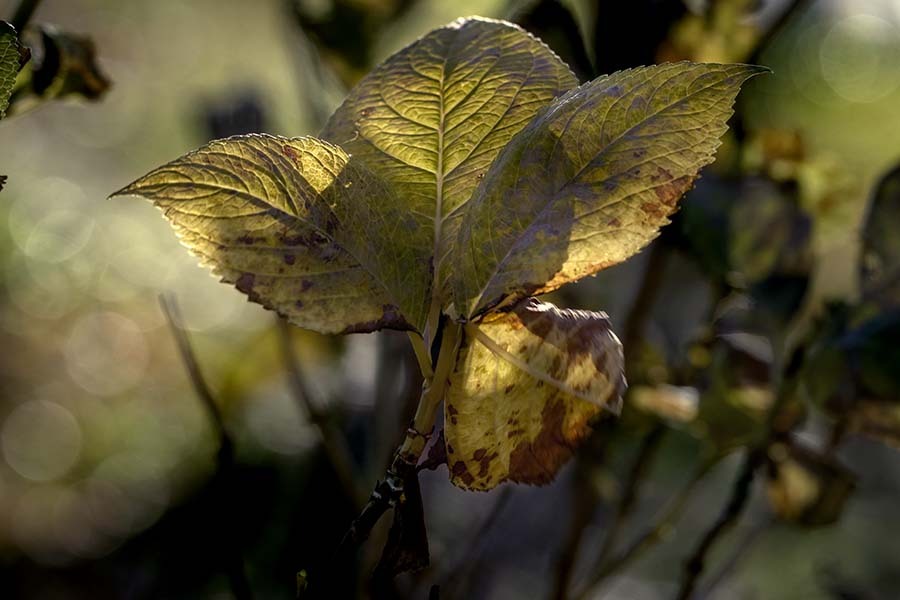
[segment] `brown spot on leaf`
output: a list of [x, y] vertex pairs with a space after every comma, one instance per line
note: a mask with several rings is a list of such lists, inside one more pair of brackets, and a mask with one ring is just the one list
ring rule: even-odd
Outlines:
[[296, 259], [295, 255], [291, 254], [284, 254], [283, 258], [285, 263], [288, 265], [294, 265], [296, 260]]
[[451, 469], [451, 472], [453, 477], [460, 480], [463, 485], [469, 486], [473, 483], [475, 478], [468, 470], [464, 461], [455, 461]]
[[300, 292], [305, 292], [310, 289], [314, 285], [313, 281], [305, 279], [301, 281]]
[[488, 474], [490, 467], [491, 462], [499, 456], [499, 453], [496, 451], [488, 455], [486, 454], [479, 459], [479, 470], [478, 477], [482, 479]]
[[290, 146], [285, 144], [286, 145], [282, 145], [282, 150], [285, 156], [289, 157], [296, 162], [299, 162], [300, 158], [299, 153], [294, 148]]
[[508, 384], [504, 389], [504, 394], [508, 394], [515, 388], [515, 384]]
[[358, 333], [366, 333], [380, 330], [381, 329], [390, 329], [402, 331], [412, 331], [416, 329], [402, 316], [397, 307], [389, 304], [384, 304], [382, 308], [384, 312], [381, 318], [376, 320], [363, 322], [349, 326], [342, 331], [341, 334]]
[[238, 290], [248, 295], [252, 293], [255, 280], [255, 275], [252, 273], [243, 273], [237, 280], [235, 284]]
[[617, 228], [621, 226], [621, 221], [617, 218], [614, 217], [607, 222], [607, 224], [611, 227]]

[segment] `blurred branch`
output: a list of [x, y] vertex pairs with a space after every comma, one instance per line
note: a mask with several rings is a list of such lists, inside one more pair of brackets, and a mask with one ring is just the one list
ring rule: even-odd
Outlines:
[[599, 566], [607, 562], [617, 544], [627, 522], [635, 508], [640, 485], [646, 476], [666, 431], [666, 426], [660, 421], [653, 428], [642, 440], [624, 488], [615, 511], [611, 526], [606, 536], [595, 564]]
[[719, 538], [735, 526], [743, 511], [749, 498], [756, 469], [762, 464], [765, 457], [765, 448], [758, 446], [748, 451], [741, 468], [735, 480], [729, 500], [719, 517], [712, 527], [706, 531], [701, 540], [685, 564], [683, 576], [676, 599], [681, 600], [687, 600], [692, 597], [695, 588], [704, 569], [707, 555]]
[[236, 516], [230, 508], [228, 485], [233, 478], [235, 464], [234, 455], [234, 443], [225, 425], [223, 416], [201, 371], [190, 343], [189, 337], [183, 327], [183, 320], [175, 298], [162, 293], [159, 297], [159, 302], [176, 342], [179, 352], [195, 391], [206, 409], [218, 438], [217, 467], [213, 485], [222, 489], [224, 498], [219, 519], [224, 525], [221, 529], [223, 533], [222, 548], [226, 574], [229, 580], [231, 590], [237, 600], [252, 600], [253, 596], [245, 571], [243, 557], [236, 536], [226, 533], [225, 523]]
[[513, 493], [513, 488], [505, 487], [501, 492], [487, 514], [473, 531], [466, 537], [466, 542], [454, 545], [454, 557], [450, 568], [443, 571], [442, 581], [441, 585], [450, 592], [445, 594], [448, 597], [454, 597], [467, 598], [473, 595], [469, 589], [473, 573], [479, 564], [478, 558], [483, 551], [483, 544], [490, 529], [494, 526], [500, 515], [508, 505]]
[[717, 586], [728, 578], [734, 571], [739, 563], [745, 559], [749, 550], [759, 539], [772, 523], [774, 519], [770, 516], [752, 526], [741, 538], [735, 545], [730, 556], [725, 560], [719, 570], [710, 577], [709, 580], [696, 595], [700, 599], [708, 597]]
[[[233, 459], [231, 438], [225, 427], [221, 412], [203, 376], [191, 346], [187, 333], [183, 328], [183, 320], [175, 298], [167, 294], [160, 294], [159, 299], [160, 305], [177, 345], [181, 357], [196, 393], [207, 411], [214, 428], [221, 447], [220, 454], [220, 461], [224, 458]], [[221, 455], [227, 446], [226, 457]]]
[[619, 555], [603, 564], [599, 562], [595, 564], [593, 579], [573, 597], [582, 600], [594, 589], [610, 576], [620, 572], [645, 552], [660, 542], [666, 537], [682, 514], [698, 484], [719, 460], [718, 459], [705, 460], [691, 479], [682, 489], [669, 505], [655, 520], [655, 524], [643, 533]]
[[294, 397], [306, 413], [310, 421], [319, 432], [326, 455], [346, 495], [352, 502], [356, 510], [361, 510], [366, 500], [365, 492], [357, 483], [353, 458], [344, 436], [329, 419], [327, 414], [312, 402], [312, 396], [308, 387], [292, 342], [290, 325], [283, 318], [277, 318], [277, 324], [279, 343]]
[[590, 524], [596, 511], [599, 498], [590, 480], [590, 472], [593, 465], [588, 465], [586, 460], [577, 460], [572, 490], [572, 497], [571, 518], [565, 540], [561, 543], [561, 550], [557, 560], [555, 578], [553, 598], [557, 600], [563, 600], [568, 597], [567, 593], [585, 532]]
[[21, 0], [10, 22], [10, 23], [16, 30], [20, 36], [25, 27], [31, 19], [41, 0]]
[[[753, 483], [757, 469], [764, 464], [770, 444], [783, 435], [785, 426], [780, 419], [782, 410], [795, 391], [797, 375], [803, 363], [804, 350], [802, 346], [794, 349], [786, 366], [778, 379], [776, 398], [769, 410], [766, 420], [765, 433], [761, 440], [748, 449], [743, 463], [735, 480], [729, 500], [712, 527], [707, 530], [685, 564], [682, 581], [676, 599], [681, 600], [689, 600], [692, 596], [704, 569], [707, 556], [720, 537], [728, 532], [736, 525], [750, 498]], [[779, 361], [773, 361], [773, 366], [779, 364]]]

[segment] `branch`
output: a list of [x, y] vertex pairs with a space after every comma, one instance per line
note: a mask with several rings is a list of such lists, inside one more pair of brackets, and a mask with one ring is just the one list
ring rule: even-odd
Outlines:
[[10, 23], [16, 30], [20, 37], [23, 30], [30, 20], [39, 4], [41, 0], [21, 0], [15, 12], [10, 21]]
[[756, 524], [746, 532], [736, 544], [730, 557], [725, 560], [719, 570], [710, 577], [708, 582], [697, 592], [697, 596], [702, 599], [710, 595], [714, 588], [728, 577], [735, 569], [741, 560], [745, 558], [749, 550], [759, 539], [764, 532], [771, 526], [773, 519], [768, 517]]
[[644, 479], [666, 431], [666, 427], [660, 422], [643, 438], [635, 460], [632, 466], [623, 492], [619, 500], [610, 530], [607, 534], [595, 564], [599, 566], [606, 563], [615, 548], [627, 521], [636, 506], [637, 494], [640, 484]]
[[384, 479], [378, 482], [358, 517], [352, 521], [337, 550], [336, 557], [344, 557], [365, 541], [383, 514], [403, 500], [406, 480], [416, 477], [416, 465], [432, 433], [437, 410], [443, 398], [449, 377], [455, 364], [461, 338], [461, 327], [453, 323], [444, 329], [439, 353], [433, 379], [425, 384], [414, 418], [386, 471]]
[[590, 524], [596, 511], [598, 498], [590, 479], [590, 468], [579, 456], [573, 482], [571, 515], [567, 535], [561, 546], [561, 550], [557, 560], [553, 597], [557, 600], [563, 600], [568, 597], [567, 593], [585, 532]]
[[720, 536], [732, 529], [740, 517], [749, 499], [756, 470], [762, 463], [765, 457], [765, 448], [756, 447], [748, 451], [743, 464], [735, 481], [730, 498], [724, 509], [715, 523], [704, 535], [685, 565], [682, 581], [676, 599], [681, 600], [688, 600], [692, 595], [704, 568], [707, 555]]
[[589, 593], [610, 576], [621, 571], [651, 548], [663, 540], [670, 532], [686, 507], [697, 485], [719, 460], [713, 459], [704, 462], [691, 479], [682, 489], [663, 512], [654, 520], [655, 524], [638, 537], [628, 548], [605, 564], [597, 564], [595, 574], [588, 584], [573, 596], [580, 600], [588, 597]]
[[280, 347], [294, 397], [307, 414], [310, 421], [319, 432], [326, 455], [347, 497], [352, 500], [356, 510], [361, 510], [366, 500], [365, 493], [358, 484], [351, 452], [343, 435], [330, 420], [327, 414], [312, 402], [312, 396], [305, 380], [291, 337], [291, 326], [283, 319], [277, 318], [277, 327]]
[[[235, 466], [233, 441], [225, 426], [223, 416], [201, 371], [191, 346], [187, 332], [183, 328], [183, 320], [175, 298], [161, 293], [159, 303], [174, 337], [181, 357], [197, 395], [206, 409], [218, 439], [217, 468], [213, 485], [224, 487], [232, 480]], [[225, 535], [222, 548], [225, 564], [225, 570], [233, 594], [237, 600], [252, 600], [253, 596], [245, 571], [243, 557], [236, 537]], [[221, 521], [226, 522], [236, 516], [227, 514], [230, 506], [227, 502], [222, 505]], [[227, 488], [225, 498], [230, 498]]]
[[[707, 555], [720, 537], [734, 527], [746, 506], [749, 499], [756, 471], [765, 461], [768, 448], [772, 442], [783, 436], [792, 423], [785, 423], [781, 418], [782, 410], [788, 401], [794, 394], [798, 381], [797, 377], [804, 361], [804, 348], [798, 345], [791, 353], [777, 384], [777, 393], [766, 418], [765, 433], [761, 439], [747, 451], [743, 465], [735, 481], [729, 500], [716, 522], [704, 535], [685, 565], [682, 581], [677, 597], [678, 600], [689, 600], [692, 596], [704, 567]], [[779, 360], [773, 364], [781, 364]]]

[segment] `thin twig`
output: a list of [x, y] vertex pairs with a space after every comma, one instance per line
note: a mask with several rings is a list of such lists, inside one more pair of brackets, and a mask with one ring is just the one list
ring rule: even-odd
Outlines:
[[[793, 349], [783, 371], [778, 377], [775, 400], [769, 410], [765, 425], [765, 433], [760, 441], [747, 450], [743, 464], [736, 479], [728, 502], [712, 527], [705, 533], [685, 564], [682, 581], [676, 599], [681, 600], [690, 600], [705, 566], [706, 557], [719, 538], [735, 526], [747, 504], [757, 469], [765, 462], [769, 445], [785, 434], [785, 428], [791, 425], [782, 422], [782, 410], [796, 390], [798, 374], [804, 360], [804, 348], [799, 346]], [[773, 372], [777, 364], [783, 364], [776, 359], [773, 363]]]
[[21, 0], [15, 12], [10, 21], [10, 23], [20, 35], [25, 27], [31, 19], [41, 0]]
[[575, 465], [576, 469], [571, 494], [570, 521], [566, 538], [562, 543], [556, 565], [553, 598], [557, 600], [563, 600], [568, 597], [567, 593], [575, 567], [582, 541], [587, 530], [597, 510], [597, 495], [590, 480], [590, 466], [586, 464], [584, 460], [578, 460]]
[[719, 570], [710, 577], [705, 585], [696, 593], [696, 597], [701, 600], [709, 596], [715, 588], [729, 577], [741, 561], [746, 558], [750, 548], [758, 541], [761, 536], [771, 525], [773, 521], [772, 516], [763, 519], [748, 530], [735, 545], [729, 558], [725, 559]]
[[326, 455], [346, 495], [353, 503], [356, 510], [361, 510], [366, 501], [366, 493], [357, 483], [356, 471], [351, 452], [344, 436], [334, 425], [326, 413], [312, 402], [312, 395], [307, 384], [292, 341], [290, 325], [284, 320], [279, 318], [277, 324], [279, 343], [294, 397], [306, 413], [310, 421], [319, 432]]
[[610, 576], [621, 571], [655, 545], [664, 540], [676, 523], [687, 506], [696, 487], [719, 460], [713, 459], [704, 461], [694, 475], [664, 510], [654, 520], [654, 524], [642, 534], [629, 546], [617, 556], [604, 564], [598, 565], [590, 582], [573, 597], [580, 600], [586, 598], [588, 594]]
[[203, 376], [190, 343], [189, 337], [183, 326], [183, 321], [179, 306], [173, 296], [162, 293], [159, 297], [159, 302], [176, 342], [181, 357], [196, 393], [204, 406], [213, 425], [220, 444], [231, 444], [230, 436], [225, 426], [223, 417], [210, 389]]
[[453, 557], [446, 562], [453, 562], [451, 567], [441, 570], [440, 581], [447, 597], [470, 597], [468, 588], [476, 568], [479, 564], [478, 558], [483, 551], [483, 545], [489, 531], [496, 523], [502, 513], [509, 504], [513, 494], [513, 488], [507, 486], [501, 492], [485, 516], [465, 539], [465, 543], [454, 545]]
[[653, 428], [642, 440], [635, 459], [629, 472], [627, 480], [615, 511], [611, 526], [606, 536], [595, 564], [598, 568], [608, 561], [617, 544], [627, 522], [635, 507], [639, 488], [646, 475], [659, 448], [666, 430], [665, 425], [659, 422]]
[[382, 515], [403, 499], [406, 481], [415, 477], [418, 461], [432, 434], [437, 410], [442, 401], [450, 374], [455, 363], [461, 339], [461, 326], [454, 324], [444, 328], [439, 354], [432, 381], [424, 387], [415, 415], [382, 480], [377, 483], [358, 517], [352, 521], [337, 550], [336, 559], [344, 558], [366, 540]]
[[[189, 337], [183, 326], [183, 320], [177, 303], [173, 297], [161, 293], [159, 302], [176, 342], [179, 352], [195, 391], [205, 408], [213, 425], [219, 445], [217, 456], [217, 470], [212, 484], [220, 488], [226, 498], [229, 494], [229, 484], [233, 477], [235, 464], [234, 453], [234, 443], [225, 425], [223, 416], [203, 375], [191, 346]], [[252, 600], [253, 595], [246, 575], [242, 553], [236, 537], [226, 534], [222, 546], [222, 551], [226, 574], [233, 594], [237, 600]], [[220, 521], [235, 519], [228, 502], [222, 500]], [[223, 524], [221, 531], [226, 530]]]
[[692, 595], [705, 566], [706, 557], [713, 546], [720, 537], [735, 526], [749, 499], [756, 470], [762, 463], [765, 457], [765, 448], [755, 447], [747, 452], [744, 461], [736, 479], [728, 502], [713, 526], [707, 530], [685, 564], [683, 577], [676, 598], [680, 600], [688, 600]]

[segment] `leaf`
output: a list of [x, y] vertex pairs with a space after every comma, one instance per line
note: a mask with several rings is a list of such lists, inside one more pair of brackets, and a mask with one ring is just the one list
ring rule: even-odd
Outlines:
[[766, 69], [754, 66], [677, 63], [634, 69], [599, 78], [572, 91], [556, 101], [511, 141], [499, 156], [475, 192], [461, 225], [451, 272], [446, 275], [454, 299], [451, 313], [470, 320], [502, 302], [508, 303], [527, 295], [545, 293], [629, 258], [653, 239], [675, 209], [678, 200], [692, 185], [700, 169], [711, 162], [742, 82]]
[[0, 119], [4, 118], [9, 105], [9, 101], [20, 66], [20, 47], [15, 29], [8, 23], [0, 21]]
[[488, 490], [505, 481], [535, 484], [548, 483], [571, 456], [575, 448], [590, 432], [589, 424], [604, 408], [618, 413], [625, 387], [622, 349], [605, 314], [574, 310], [561, 310], [552, 305], [530, 298], [520, 303], [510, 312], [495, 316], [478, 325], [468, 325], [445, 402], [445, 435], [448, 466], [452, 482], [459, 487], [476, 490]]
[[876, 187], [865, 221], [862, 236], [863, 245], [860, 272], [864, 296], [881, 304], [896, 306], [900, 305], [900, 238], [896, 235], [900, 228], [900, 165], [884, 176]]
[[343, 244], [339, 224], [364, 214], [368, 202], [381, 202], [390, 207], [390, 195], [372, 174], [353, 164], [340, 148], [313, 138], [285, 138], [266, 135], [247, 135], [216, 141], [155, 170], [113, 195], [135, 194], [151, 200], [161, 209], [187, 247], [227, 283], [232, 283], [252, 300], [283, 315], [297, 325], [325, 333], [372, 331], [383, 327], [409, 329], [410, 325], [397, 310], [402, 305], [406, 274], [390, 262], [387, 251], [365, 254], [367, 238], [353, 242], [354, 255]]
[[[503, 147], [548, 103], [578, 83], [570, 71], [543, 43], [510, 23], [470, 17], [436, 30], [389, 58], [358, 84], [328, 122], [320, 137], [338, 144], [390, 184], [413, 216], [428, 223], [428, 232], [405, 241], [416, 250], [417, 262], [431, 267], [444, 256], [455, 236], [458, 222], [473, 191]], [[433, 278], [414, 283], [429, 297]]]

